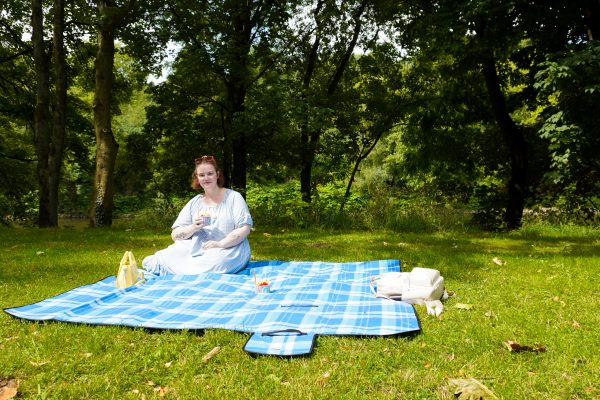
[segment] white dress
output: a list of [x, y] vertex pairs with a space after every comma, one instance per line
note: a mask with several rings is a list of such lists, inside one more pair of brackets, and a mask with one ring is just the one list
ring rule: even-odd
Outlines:
[[212, 207], [205, 205], [201, 194], [193, 198], [184, 206], [172, 227], [175, 228], [192, 224], [194, 218], [200, 214], [208, 214], [211, 218], [210, 224], [197, 232], [189, 239], [176, 241], [168, 247], [144, 259], [142, 265], [147, 271], [157, 275], [175, 274], [190, 275], [208, 272], [225, 273], [234, 273], [244, 268], [250, 258], [250, 248], [247, 238], [235, 246], [228, 248], [213, 248], [206, 250], [201, 249], [204, 242], [211, 240], [218, 241], [223, 239], [232, 231], [245, 225], [253, 226], [253, 222], [246, 203], [240, 193], [230, 189], [225, 189], [224, 198], [220, 203]]

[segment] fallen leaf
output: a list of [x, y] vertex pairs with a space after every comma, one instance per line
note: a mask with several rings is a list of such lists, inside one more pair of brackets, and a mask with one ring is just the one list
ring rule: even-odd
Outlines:
[[447, 359], [450, 361], [453, 361], [455, 358], [455, 354], [453, 353], [449, 355], [448, 355]]
[[493, 262], [497, 265], [502, 266], [506, 264], [506, 261], [502, 260], [497, 257], [495, 257], [492, 259], [492, 263]]
[[537, 344], [534, 346], [522, 345], [515, 341], [509, 340], [506, 341], [502, 343], [507, 347], [507, 349], [511, 352], [544, 352], [546, 351], [545, 347], [541, 346], [542, 345]]
[[41, 256], [45, 254], [45, 252], [43, 251], [36, 251], [36, 255]]
[[558, 297], [560, 296], [554, 296], [552, 300], [559, 303], [563, 306], [564, 306], [567, 304]]
[[173, 362], [168, 362], [163, 365], [167, 368], [171, 367], [172, 363]]
[[472, 310], [474, 307], [475, 306], [471, 304], [457, 303], [455, 306], [455, 308], [462, 310]]
[[93, 356], [93, 353], [89, 352], [85, 353], [83, 353], [83, 355], [85, 358], [89, 358]]
[[454, 397], [458, 399], [472, 400], [479, 399], [485, 400], [486, 399], [499, 399], [490, 389], [474, 378], [459, 378], [457, 379], [449, 379], [448, 381], [451, 386], [454, 387]]
[[149, 386], [156, 386], [156, 384], [152, 381], [146, 381], [145, 384]]
[[158, 393], [159, 395], [159, 397], [165, 397], [165, 396], [169, 390], [167, 387], [159, 387]]
[[571, 326], [575, 328], [579, 328], [581, 327], [579, 323], [575, 320], [573, 320], [571, 324]]
[[6, 400], [14, 398], [18, 393], [18, 388], [19, 384], [15, 379], [11, 378], [0, 378], [0, 400]]
[[385, 242], [384, 240], [383, 244], [384, 246], [388, 246], [388, 242]]
[[490, 318], [494, 317], [494, 313], [491, 311], [487, 311], [484, 315], [488, 318]]
[[271, 237], [272, 235], [269, 233], [265, 233], [267, 232], [263, 233], [263, 236], [267, 237]]
[[49, 361], [42, 361], [38, 362], [32, 361], [30, 360], [29, 362], [32, 366], [37, 367], [42, 366], [49, 363]]
[[202, 358], [202, 362], [205, 363], [207, 362], [220, 351], [221, 348], [218, 346], [216, 346], [208, 353]]
[[317, 379], [316, 384], [321, 385], [319, 386], [324, 386], [331, 375], [331, 373], [330, 371], [326, 371], [322, 376]]
[[422, 366], [426, 369], [430, 368], [431, 366], [431, 364], [427, 362], [428, 363], [426, 363]]

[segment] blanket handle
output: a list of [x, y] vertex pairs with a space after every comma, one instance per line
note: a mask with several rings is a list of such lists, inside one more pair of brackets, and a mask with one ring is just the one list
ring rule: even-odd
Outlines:
[[284, 329], [280, 330], [276, 330], [267, 332], [263, 332], [261, 336], [276, 336], [283, 333], [297, 333], [299, 336], [306, 335], [306, 333], [301, 331], [302, 330], [294, 329]]

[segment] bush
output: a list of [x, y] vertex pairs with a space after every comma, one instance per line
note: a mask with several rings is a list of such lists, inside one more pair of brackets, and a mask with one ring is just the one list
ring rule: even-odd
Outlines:
[[407, 194], [396, 188], [388, 188], [385, 184], [369, 186], [368, 190], [355, 192], [347, 199], [342, 212], [340, 206], [344, 198], [345, 188], [343, 184], [330, 184], [320, 187], [311, 205], [304, 203], [301, 199], [299, 183], [292, 181], [282, 185], [249, 185], [247, 200], [251, 213], [257, 226], [281, 227], [286, 228], [310, 226], [314, 227], [376, 230], [381, 229], [409, 232], [431, 232], [465, 227], [470, 214], [450, 200], [440, 200], [432, 199], [420, 193]]

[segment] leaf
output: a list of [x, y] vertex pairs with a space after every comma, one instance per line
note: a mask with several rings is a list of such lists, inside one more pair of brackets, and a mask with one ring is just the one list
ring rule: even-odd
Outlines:
[[501, 266], [505, 265], [506, 263], [506, 261], [502, 260], [497, 257], [494, 257], [492, 260], [496, 265]]
[[506, 341], [502, 343], [507, 347], [507, 349], [511, 352], [544, 352], [547, 350], [542, 345], [538, 344], [534, 346], [522, 345], [515, 341], [509, 340]]
[[171, 360], [170, 362], [167, 362], [163, 365], [167, 368], [171, 367], [172, 363]]
[[49, 363], [49, 361], [41, 361], [37, 362], [33, 361], [30, 360], [29, 362], [32, 366], [37, 367], [42, 366]]
[[216, 346], [208, 353], [202, 358], [202, 362], [205, 363], [207, 362], [219, 352], [221, 348], [218, 346]]
[[458, 399], [472, 400], [479, 399], [485, 400], [486, 399], [499, 399], [490, 389], [474, 378], [460, 378], [458, 379], [449, 379], [448, 381], [451, 386], [454, 387], [454, 397]]
[[18, 383], [15, 379], [11, 378], [0, 378], [0, 400], [7, 400], [16, 397], [18, 390]]
[[455, 306], [455, 308], [462, 310], [472, 310], [474, 307], [475, 306], [471, 304], [457, 303]]
[[320, 377], [316, 380], [316, 384], [320, 386], [324, 386], [331, 375], [331, 371], [327, 371]]
[[164, 387], [158, 386], [153, 389], [154, 391], [154, 392], [158, 393], [159, 397], [165, 397], [165, 396], [169, 390], [167, 387]]

